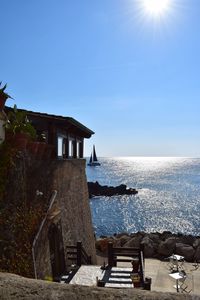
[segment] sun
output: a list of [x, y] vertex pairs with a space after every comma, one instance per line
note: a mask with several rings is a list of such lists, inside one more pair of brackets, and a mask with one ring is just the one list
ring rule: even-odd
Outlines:
[[164, 14], [169, 10], [170, 6], [170, 4], [171, 0], [142, 0], [142, 4], [145, 12], [153, 17], [159, 17]]

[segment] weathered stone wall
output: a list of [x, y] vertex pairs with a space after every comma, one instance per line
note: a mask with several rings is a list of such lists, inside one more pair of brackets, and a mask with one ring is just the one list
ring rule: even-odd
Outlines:
[[184, 299], [199, 300], [200, 297], [196, 295], [173, 293], [162, 293], [138, 290], [139, 289], [117, 289], [105, 288], [89, 287], [66, 284], [54, 283], [49, 283], [45, 281], [29, 279], [21, 277], [16, 275], [5, 273], [0, 273], [0, 299], [5, 300], [14, 300], [16, 299], [33, 300], [47, 299], [58, 300], [111, 300], [115, 299], [122, 300], [127, 300], [131, 299], [138, 300], [178, 300]]
[[77, 241], [82, 241], [83, 245], [85, 249], [92, 257], [93, 263], [96, 259], [94, 233], [92, 228], [91, 215], [89, 204], [87, 183], [85, 171], [85, 160], [80, 160], [74, 159], [72, 160], [57, 161], [57, 166], [54, 172], [54, 187], [58, 192], [58, 207], [60, 208], [63, 234], [64, 245], [75, 245]]
[[[52, 276], [52, 272], [50, 258], [49, 241], [48, 234], [50, 225], [60, 223], [62, 228], [63, 242], [65, 251], [67, 245], [76, 245], [77, 241], [82, 241], [84, 247], [86, 251], [92, 258], [94, 264], [96, 260], [95, 241], [92, 225], [88, 194], [87, 181], [85, 171], [85, 160], [81, 159], [63, 160], [36, 160], [26, 154], [19, 153], [15, 161], [14, 166], [9, 175], [9, 179], [7, 183], [6, 202], [12, 204], [10, 209], [13, 213], [12, 223], [10, 226], [14, 223], [16, 212], [15, 207], [20, 205], [22, 201], [28, 207], [30, 203], [36, 207], [42, 207], [44, 213], [42, 218], [46, 218], [41, 231], [36, 241], [34, 249], [35, 261], [35, 268], [37, 272], [37, 277], [43, 279], [48, 276]], [[46, 215], [50, 202], [51, 197], [54, 190], [58, 192], [50, 212]], [[39, 228], [39, 225], [34, 235], [36, 235]], [[38, 195], [37, 191], [41, 192]], [[66, 263], [67, 258], [65, 254]]]
[[[57, 190], [57, 195], [54, 204], [51, 210], [49, 211], [47, 219], [45, 222], [36, 244], [36, 254], [35, 252], [37, 274], [38, 278], [44, 278], [52, 275], [51, 271], [48, 232], [49, 228], [52, 223], [56, 224], [60, 221], [61, 223], [66, 265], [68, 264], [66, 253], [66, 246], [75, 245], [79, 241], [81, 241], [85, 250], [92, 258], [92, 263], [96, 262], [95, 240], [92, 225], [91, 215], [88, 196], [87, 182], [85, 172], [85, 160], [71, 159], [73, 160], [56, 160], [52, 162], [48, 166], [43, 166], [41, 161], [41, 168], [45, 168], [50, 169], [49, 175], [51, 178], [51, 186], [48, 187], [50, 191]], [[43, 192], [45, 186], [39, 188]], [[44, 176], [44, 185], [46, 180], [46, 176]]]

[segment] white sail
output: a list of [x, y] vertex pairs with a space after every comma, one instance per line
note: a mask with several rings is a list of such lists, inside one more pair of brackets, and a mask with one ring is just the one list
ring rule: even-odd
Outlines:
[[98, 161], [95, 149], [95, 146], [93, 146], [93, 151], [90, 157], [90, 162], [89, 160], [88, 166], [100, 166], [100, 163]]

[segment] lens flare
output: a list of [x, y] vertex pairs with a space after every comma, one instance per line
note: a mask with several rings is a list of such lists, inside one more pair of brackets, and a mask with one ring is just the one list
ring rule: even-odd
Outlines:
[[142, 3], [143, 7], [146, 12], [147, 13], [155, 17], [163, 15], [170, 7], [170, 0], [143, 0]]

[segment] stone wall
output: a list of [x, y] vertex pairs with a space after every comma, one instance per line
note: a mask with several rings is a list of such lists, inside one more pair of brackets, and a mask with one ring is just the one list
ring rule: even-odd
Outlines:
[[58, 300], [111, 300], [115, 299], [122, 300], [127, 300], [131, 299], [138, 300], [180, 300], [178, 299], [199, 300], [200, 297], [196, 295], [185, 294], [175, 293], [162, 293], [138, 290], [139, 289], [118, 289], [104, 288], [90, 287], [66, 284], [53, 283], [49, 283], [45, 281], [29, 279], [21, 277], [16, 275], [5, 273], [0, 273], [0, 299], [5, 300], [14, 300], [16, 299], [33, 300], [47, 299]]
[[[52, 224], [59, 225], [62, 230], [63, 247], [65, 254], [65, 263], [68, 264], [66, 253], [66, 245], [76, 245], [77, 241], [82, 241], [84, 247], [86, 251], [92, 258], [92, 263], [96, 262], [95, 240], [93, 231], [89, 201], [84, 159], [60, 160], [37, 160], [25, 153], [18, 153], [8, 179], [5, 198], [10, 207], [13, 216], [10, 223], [6, 228], [8, 234], [15, 220], [16, 213], [15, 208], [20, 206], [23, 200], [24, 205], [28, 208], [30, 204], [35, 207], [42, 207], [43, 213], [41, 220], [37, 226], [32, 239], [37, 236], [33, 253], [35, 258], [35, 265], [30, 267], [35, 270], [38, 278], [52, 277], [52, 271], [50, 258], [49, 239], [49, 229]], [[48, 212], [51, 198], [55, 190], [58, 191], [51, 209]], [[39, 235], [38, 236], [39, 225], [43, 222]], [[24, 235], [22, 230], [21, 235]], [[11, 237], [12, 240], [16, 237]], [[19, 270], [18, 274], [21, 274]]]
[[85, 160], [80, 160], [75, 159], [71, 160], [57, 161], [57, 167], [54, 173], [54, 189], [58, 190], [58, 197], [59, 201], [58, 205], [61, 211], [61, 215], [63, 235], [64, 245], [74, 245], [78, 241], [82, 241], [85, 249], [92, 256], [93, 262], [96, 259], [94, 234], [92, 227], [90, 207], [89, 208], [88, 192], [86, 176], [85, 171]]
[[[66, 246], [75, 245], [79, 241], [81, 241], [85, 250], [92, 258], [92, 263], [96, 262], [95, 240], [92, 225], [91, 215], [88, 197], [87, 181], [85, 171], [85, 160], [71, 159], [73, 160], [56, 160], [48, 164], [48, 169], [50, 169], [49, 175], [51, 178], [51, 186], [48, 187], [50, 191], [56, 190], [57, 194], [55, 201], [47, 217], [37, 241], [36, 250], [36, 260], [37, 278], [44, 278], [52, 275], [51, 270], [48, 233], [51, 223], [60, 224], [62, 229], [62, 234], [66, 265], [69, 264], [66, 253]], [[45, 184], [46, 175], [43, 180]], [[43, 192], [42, 186], [41, 191]], [[42, 161], [41, 166], [42, 168]]]

